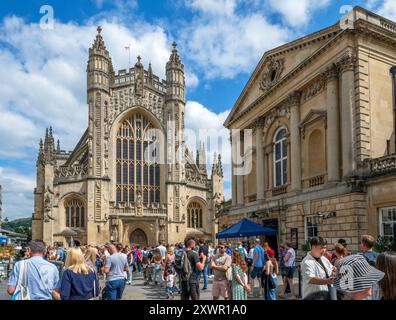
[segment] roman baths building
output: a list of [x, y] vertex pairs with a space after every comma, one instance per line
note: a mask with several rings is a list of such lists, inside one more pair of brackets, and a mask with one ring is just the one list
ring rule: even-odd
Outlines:
[[257, 66], [232, 109], [225, 123], [228, 129], [241, 129], [240, 133], [233, 130], [231, 136], [234, 155], [239, 152], [236, 141], [240, 143], [246, 166], [251, 154], [252, 169], [246, 174], [237, 174], [241, 169], [237, 164], [233, 164], [232, 187], [232, 199], [217, 216], [220, 231], [245, 217], [278, 230], [278, 236], [266, 238], [274, 249], [283, 241], [291, 241], [298, 249], [311, 236], [321, 236], [335, 244], [340, 237], [346, 239], [349, 250], [357, 252], [360, 236], [364, 234], [394, 236], [393, 224], [396, 220], [395, 88], [396, 66], [396, 23], [361, 8], [357, 7], [339, 22], [329, 27], [266, 52]]
[[37, 164], [37, 184], [34, 192], [35, 202], [33, 217], [33, 239], [43, 239], [46, 243], [78, 241], [82, 244], [104, 244], [110, 241], [120, 242], [124, 244], [155, 245], [162, 240], [171, 243], [183, 241], [188, 235], [204, 239], [213, 239], [216, 232], [215, 211], [224, 200], [222, 163], [220, 157], [215, 157], [210, 176], [207, 172], [204, 147], [200, 147], [194, 160], [192, 152], [184, 144], [185, 88], [184, 66], [181, 61], [175, 43], [166, 68], [166, 80], [162, 80], [154, 74], [150, 64], [145, 70], [140, 57], [132, 69], [115, 72], [99, 26], [95, 41], [89, 51], [87, 70], [87, 88], [88, 120], [87, 129], [71, 153], [61, 150], [59, 140], [55, 146], [52, 128], [47, 129], [44, 140], [40, 142]]

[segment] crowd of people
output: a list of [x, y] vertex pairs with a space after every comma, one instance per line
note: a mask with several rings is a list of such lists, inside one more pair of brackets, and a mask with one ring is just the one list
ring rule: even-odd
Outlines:
[[[14, 300], [41, 300], [45, 299], [66, 300], [83, 300], [98, 299], [117, 300], [122, 299], [125, 287], [134, 283], [134, 274], [141, 274], [144, 279], [144, 285], [156, 286], [165, 292], [168, 299], [173, 299], [179, 294], [181, 300], [199, 300], [201, 290], [208, 290], [208, 278], [212, 279], [212, 300], [246, 300], [250, 297], [262, 297], [267, 300], [275, 300], [279, 298], [297, 299], [295, 284], [297, 253], [291, 243], [287, 242], [275, 251], [265, 242], [262, 246], [260, 239], [256, 239], [252, 244], [248, 241], [240, 242], [234, 247], [229, 243], [220, 242], [215, 246], [210, 242], [188, 238], [184, 243], [166, 245], [163, 240], [157, 247], [124, 246], [116, 243], [109, 243], [103, 246], [75, 246], [66, 250], [61, 243], [48, 247], [41, 241], [33, 241], [26, 252], [21, 250], [20, 258], [14, 267], [9, 279], [8, 292]], [[346, 241], [341, 238], [332, 250], [328, 250], [327, 242], [321, 237], [310, 238], [310, 250], [302, 260], [300, 265], [302, 286], [301, 298], [308, 300], [340, 300], [353, 299], [396, 300], [396, 254], [391, 251], [379, 254], [373, 251], [374, 237], [362, 236], [359, 254], [349, 254]], [[278, 277], [284, 282], [278, 285]]]

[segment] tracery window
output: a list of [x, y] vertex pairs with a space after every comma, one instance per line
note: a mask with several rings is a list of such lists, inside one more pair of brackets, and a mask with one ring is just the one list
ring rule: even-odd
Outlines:
[[66, 221], [66, 225], [67, 227], [76, 228], [84, 228], [85, 226], [85, 208], [84, 204], [81, 200], [73, 198], [75, 199], [66, 200], [65, 205]]
[[277, 131], [274, 141], [274, 186], [276, 187], [281, 186], [287, 183], [287, 151], [286, 130], [283, 128]]
[[197, 202], [194, 201], [189, 204], [187, 208], [188, 226], [190, 228], [203, 228], [203, 209], [201, 205]]
[[148, 130], [154, 128], [151, 122], [141, 114], [133, 114], [123, 121], [118, 130], [116, 140], [116, 199], [117, 203], [123, 202], [126, 203], [135, 203], [140, 194], [143, 203], [160, 203], [160, 167], [158, 163], [147, 161], [144, 157], [145, 151], [149, 144], [153, 142], [155, 138], [148, 134]]

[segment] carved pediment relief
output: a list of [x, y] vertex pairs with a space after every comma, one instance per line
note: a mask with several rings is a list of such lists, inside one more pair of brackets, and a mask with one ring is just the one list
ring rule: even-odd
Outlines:
[[279, 80], [284, 68], [284, 60], [283, 58], [274, 60], [276, 59], [270, 57], [267, 62], [264, 68], [263, 73], [260, 80], [260, 88], [262, 91], [266, 91], [270, 89], [273, 85], [275, 85], [278, 81]]

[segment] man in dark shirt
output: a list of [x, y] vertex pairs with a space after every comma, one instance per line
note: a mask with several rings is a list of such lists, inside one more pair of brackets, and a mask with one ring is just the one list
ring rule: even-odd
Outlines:
[[186, 242], [186, 256], [190, 264], [191, 268], [191, 273], [187, 280], [181, 281], [181, 287], [182, 291], [181, 296], [181, 300], [189, 300], [191, 297], [191, 300], [199, 300], [200, 296], [199, 286], [198, 279], [198, 271], [202, 271], [204, 269], [206, 257], [204, 255], [201, 262], [199, 256], [193, 249], [195, 248], [195, 242], [192, 238]]

